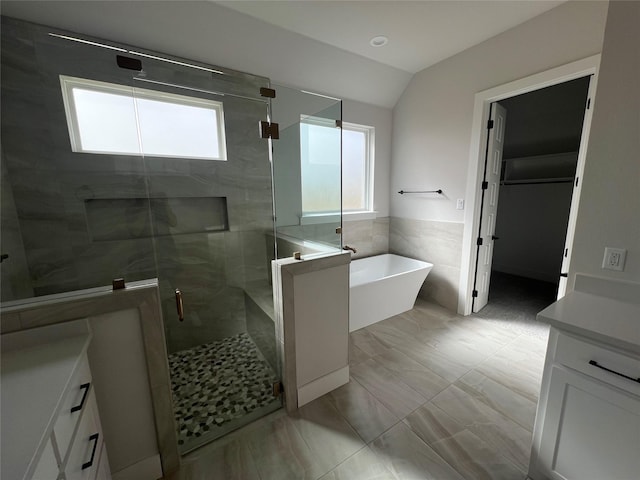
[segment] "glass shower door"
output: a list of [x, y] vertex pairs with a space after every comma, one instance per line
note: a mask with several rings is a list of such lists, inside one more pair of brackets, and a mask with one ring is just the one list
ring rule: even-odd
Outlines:
[[[273, 232], [273, 212], [271, 166], [267, 141], [259, 136], [258, 123], [268, 118], [269, 103], [259, 95], [259, 87], [265, 80], [250, 76], [231, 78], [230, 74], [220, 75], [173, 67], [182, 81], [166, 81], [166, 66], [145, 61], [144, 75], [134, 76], [139, 129], [148, 190], [155, 258], [158, 274], [180, 451], [185, 453], [282, 406], [281, 398], [273, 393], [280, 376], [275, 347], [275, 331], [268, 245]], [[231, 92], [228, 84], [236, 82]]]

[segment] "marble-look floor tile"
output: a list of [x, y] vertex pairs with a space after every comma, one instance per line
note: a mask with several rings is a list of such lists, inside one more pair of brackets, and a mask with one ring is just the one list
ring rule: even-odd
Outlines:
[[246, 439], [253, 457], [256, 467], [260, 473], [261, 480], [302, 480], [318, 478], [323, 472], [315, 461], [315, 454], [308, 446], [291, 419], [287, 415], [261, 425], [248, 434]]
[[466, 392], [517, 423], [528, 430], [532, 431], [537, 407], [536, 403], [482, 374], [474, 370], [460, 378], [455, 385]]
[[395, 415], [354, 379], [352, 378], [349, 383], [329, 393], [328, 397], [333, 403], [340, 413], [349, 423], [366, 443], [368, 443], [399, 421], [399, 417]]
[[174, 476], [170, 476], [167, 480], [208, 480], [214, 478], [222, 478], [230, 480], [260, 480], [260, 476], [247, 443], [241, 440], [234, 440], [214, 449], [208, 449], [200, 454], [189, 457], [183, 458], [180, 470]]
[[468, 372], [474, 366], [464, 359], [460, 359], [449, 356], [447, 353], [439, 350], [427, 345], [420, 345], [415, 342], [399, 350], [409, 357], [428, 368], [448, 381], [453, 382]]
[[514, 464], [524, 471], [528, 466], [531, 444], [532, 433], [457, 387], [452, 385], [437, 396], [431, 401], [474, 434], [493, 447]]
[[361, 449], [365, 444], [356, 432], [342, 416], [332, 403], [328, 396], [323, 396], [304, 406], [291, 415], [292, 421], [313, 454], [314, 463], [318, 466], [321, 473], [327, 472]]
[[368, 328], [364, 328], [350, 333], [350, 335], [353, 345], [358, 348], [367, 355], [374, 356], [383, 353], [389, 347], [383, 343], [370, 332]]
[[356, 365], [371, 358], [371, 355], [368, 354], [355, 344], [354, 337], [355, 336], [349, 335], [349, 365], [352, 366]]
[[431, 444], [465, 430], [465, 427], [431, 402], [427, 402], [404, 419], [404, 423], [408, 426], [427, 444]]
[[398, 477], [394, 475], [386, 468], [384, 464], [373, 452], [368, 446], [361, 450], [347, 459], [347, 460], [321, 478], [320, 480], [397, 480]]
[[393, 348], [380, 355], [374, 357], [374, 360], [392, 372], [402, 381], [418, 392], [428, 400], [446, 388], [451, 383], [414, 360]]
[[401, 419], [427, 401], [422, 395], [398, 379], [395, 374], [372, 359], [371, 359], [352, 368], [351, 373], [356, 380], [372, 394], [396, 416]]
[[429, 479], [434, 480], [461, 480], [461, 476], [430, 447], [417, 436], [403, 423], [399, 423], [374, 441], [371, 445], [373, 452], [398, 479], [407, 480]]
[[432, 448], [468, 480], [524, 480], [527, 475], [520, 470], [470, 431], [466, 430], [432, 444]]
[[530, 351], [524, 346], [512, 343], [506, 346], [479, 364], [474, 368], [479, 372], [536, 403], [539, 395], [544, 363], [544, 357]]

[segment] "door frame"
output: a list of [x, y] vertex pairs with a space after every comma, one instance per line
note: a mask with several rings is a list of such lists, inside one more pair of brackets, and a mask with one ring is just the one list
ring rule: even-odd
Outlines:
[[[590, 108], [586, 109], [578, 157], [576, 176], [581, 178], [583, 174], [592, 115], [595, 99], [595, 92], [601, 55], [597, 54], [586, 58], [476, 93], [474, 103], [467, 182], [465, 193], [467, 206], [465, 210], [458, 306], [458, 314], [471, 315], [472, 303], [472, 295], [475, 273], [476, 250], [474, 241], [480, 216], [484, 156], [487, 142], [486, 127], [489, 118], [490, 104], [501, 100], [587, 76], [592, 76], [589, 88]], [[579, 182], [572, 197], [566, 245], [571, 245], [568, 252], [572, 251], [579, 199], [579, 191], [582, 182]], [[563, 259], [564, 271], [568, 271], [571, 255]], [[563, 290], [566, 286], [566, 279], [561, 286]]]

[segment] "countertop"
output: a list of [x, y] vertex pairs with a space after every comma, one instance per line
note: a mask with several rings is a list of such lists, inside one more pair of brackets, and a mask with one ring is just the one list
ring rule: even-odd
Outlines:
[[636, 299], [626, 301], [625, 299], [602, 295], [591, 292], [575, 291], [569, 293], [564, 297], [538, 313], [539, 320], [559, 329], [570, 332], [635, 353], [640, 355], [640, 305]]
[[60, 327], [51, 334], [52, 327], [43, 327], [34, 330], [3, 335], [2, 367], [0, 379], [2, 418], [1, 441], [2, 458], [1, 477], [8, 479], [22, 479], [36, 467], [31, 464], [33, 459], [39, 457], [52, 431], [54, 422], [60, 410], [63, 397], [90, 341], [90, 333], [79, 334], [76, 328], [71, 337], [60, 336]]

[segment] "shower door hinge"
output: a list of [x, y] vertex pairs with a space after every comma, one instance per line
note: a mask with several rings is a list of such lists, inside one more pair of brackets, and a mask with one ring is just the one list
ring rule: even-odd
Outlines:
[[342, 120], [336, 120], [335, 123], [336, 127], [338, 128], [342, 128]]
[[591, 98], [588, 98], [587, 103], [586, 109], [588, 109], [586, 110], [590, 109], [591, 102]]
[[272, 387], [273, 395], [274, 397], [278, 397], [284, 393], [284, 388], [282, 382], [278, 381], [273, 383]]
[[473, 298], [477, 298], [478, 296], [478, 292], [477, 290], [473, 290], [472, 292], [472, 296]]
[[279, 139], [279, 123], [270, 123], [266, 121], [260, 121], [261, 138]]
[[338, 227], [335, 229], [335, 233], [337, 234], [341, 234], [342, 232], [342, 227]]
[[482, 246], [483, 244], [483, 239], [482, 237], [478, 237], [477, 240], [477, 244], [478, 246]]
[[276, 98], [276, 92], [274, 89], [265, 87], [261, 87], [260, 90], [260, 94], [262, 97], [271, 98]]
[[481, 185], [481, 189], [483, 190], [487, 190], [488, 188], [488, 181], [483, 181]]
[[492, 129], [494, 126], [494, 120], [489, 120], [487, 125], [487, 129]]

